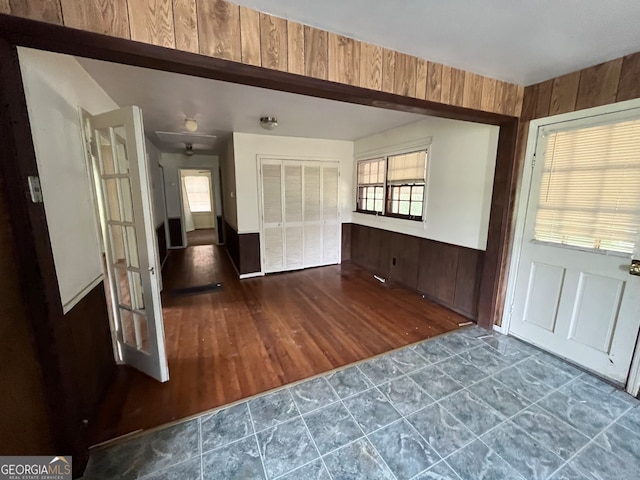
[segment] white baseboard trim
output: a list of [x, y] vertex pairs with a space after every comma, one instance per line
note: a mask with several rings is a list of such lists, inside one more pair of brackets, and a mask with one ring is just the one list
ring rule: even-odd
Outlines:
[[252, 273], [238, 275], [240, 279], [245, 279], [259, 277], [265, 276], [265, 273], [261, 272], [256, 272]]

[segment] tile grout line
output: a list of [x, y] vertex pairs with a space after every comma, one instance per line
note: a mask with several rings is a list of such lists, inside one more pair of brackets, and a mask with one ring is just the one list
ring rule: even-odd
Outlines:
[[[367, 375], [359, 369], [362, 374], [373, 384], [372, 388], [365, 391], [373, 389], [377, 390], [388, 402], [391, 407], [399, 414], [401, 418], [392, 422], [373, 431], [369, 433], [372, 434], [385, 428], [397, 422], [404, 421], [408, 424], [429, 447], [440, 459], [438, 462], [436, 462], [417, 474], [416, 476], [421, 474], [428, 470], [436, 464], [443, 460], [442, 456], [413, 425], [393, 404], [383, 392], [378, 389], [378, 387], [372, 379]], [[386, 462], [373, 443], [368, 437], [366, 433], [365, 436], [382, 459], [387, 465]], [[405, 376], [406, 378], [406, 374], [400, 369], [402, 375], [389, 381], [383, 383], [388, 383], [396, 380]], [[431, 398], [434, 400], [431, 396], [427, 394], [429, 398]], [[345, 408], [351, 413], [345, 405]], [[422, 408], [426, 408], [430, 405], [428, 405]], [[419, 384], [417, 388], [420, 388]]]
[[200, 479], [204, 479], [205, 476], [204, 471], [203, 448], [202, 424], [202, 423], [202, 416], [198, 417], [199, 431], [199, 436], [200, 468]]
[[[552, 473], [549, 477], [550, 479], [554, 475], [560, 470], [566, 466], [588, 447], [593, 444], [593, 445], [600, 446], [595, 443], [596, 438], [598, 437], [608, 430], [620, 420], [624, 416], [631, 410], [638, 407], [630, 406], [610, 423], [599, 432], [594, 437], [589, 439], [589, 440], [584, 446], [579, 449], [554, 471]], [[625, 462], [621, 458], [613, 452], [607, 452], [614, 456], [622, 462]]]
[[[295, 407], [308, 435], [312, 442], [318, 454], [318, 458], [320, 459], [325, 470], [328, 474], [331, 480], [333, 480], [333, 474], [329, 470], [320, 451], [314, 438], [310, 431], [306, 422], [289, 388], [288, 387], [287, 391]], [[318, 459], [314, 459], [306, 464], [307, 465]], [[298, 469], [294, 469], [287, 473], [297, 470]], [[304, 465], [302, 465], [299, 468], [303, 467]]]
[[[253, 432], [253, 436], [257, 447], [260, 460], [265, 480], [269, 480], [269, 476], [267, 474], [266, 467], [262, 453], [260, 443], [258, 438], [254, 420], [253, 417], [250, 406], [247, 400], [246, 407], [248, 412], [251, 425]], [[247, 435], [247, 436], [243, 438], [246, 438], [252, 435]]]

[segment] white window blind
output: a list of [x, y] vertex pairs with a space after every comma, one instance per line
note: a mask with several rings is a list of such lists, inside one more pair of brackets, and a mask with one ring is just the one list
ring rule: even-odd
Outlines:
[[535, 240], [626, 253], [633, 253], [640, 224], [640, 119], [611, 124], [552, 133], [547, 139], [540, 194], [535, 226]]
[[389, 164], [388, 167], [387, 179], [389, 183], [425, 183], [426, 159], [426, 151], [422, 151], [405, 154], [389, 156], [388, 159]]
[[195, 213], [204, 212], [211, 212], [211, 201], [210, 184], [208, 176], [185, 176], [184, 179], [188, 202], [190, 211]]

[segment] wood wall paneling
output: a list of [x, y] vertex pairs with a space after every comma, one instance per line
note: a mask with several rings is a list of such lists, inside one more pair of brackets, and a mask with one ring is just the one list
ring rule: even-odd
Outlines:
[[581, 72], [576, 104], [577, 110], [608, 104], [616, 102], [618, 87], [623, 59], [619, 59], [591, 67], [586, 69]]
[[240, 269], [240, 255], [239, 238], [237, 233], [235, 229], [225, 221], [224, 224], [224, 229], [225, 247], [233, 264], [238, 272]]
[[553, 83], [551, 97], [549, 115], [554, 115], [568, 112], [575, 111], [579, 84], [580, 80], [580, 71], [554, 78]]
[[428, 62], [427, 86], [426, 99], [430, 101], [438, 102], [442, 101], [444, 87], [448, 89], [447, 98], [450, 94], [450, 78], [451, 68], [448, 69], [449, 77], [448, 76], [449, 81], [446, 86], [443, 83], [443, 65], [432, 62]]
[[436, 277], [437, 279], [435, 293], [436, 297], [450, 305], [454, 304], [455, 295], [459, 248], [452, 245], [442, 244], [438, 244], [438, 260], [436, 270]]
[[395, 58], [395, 74], [393, 92], [398, 95], [413, 97], [415, 96], [416, 86], [417, 62], [417, 58], [413, 56], [401, 53], [396, 53]]
[[288, 64], [288, 72], [301, 75], [305, 75], [305, 41], [304, 26], [303, 24], [287, 20]]
[[484, 252], [447, 244], [431, 240], [356, 224], [351, 225], [351, 262], [395, 283], [401, 284], [431, 299], [471, 318], [478, 318], [478, 296]]
[[196, 4], [196, 0], [173, 0], [173, 11], [175, 34], [175, 47], [180, 50], [196, 53], [199, 53], [198, 38], [198, 28]]
[[241, 58], [240, 19], [239, 6], [227, 2], [223, 0], [197, 0], [198, 33], [200, 54], [240, 62]]
[[328, 33], [309, 26], [304, 26], [304, 33], [305, 61], [305, 74], [310, 77], [327, 80], [328, 76]]
[[517, 112], [521, 108], [518, 103], [520, 97], [519, 88], [517, 85], [504, 82], [498, 82], [500, 85], [499, 94], [496, 94], [496, 102], [494, 111], [507, 115], [515, 116]]
[[453, 305], [459, 310], [473, 315], [477, 315], [477, 307], [479, 288], [479, 284], [478, 280], [481, 276], [482, 262], [482, 256], [480, 251], [469, 249], [459, 249], [456, 273], [456, 281]]
[[178, 247], [183, 246], [182, 229], [182, 221], [180, 217], [174, 218], [168, 218], [169, 242], [171, 247]]
[[130, 38], [130, 29], [128, 12], [127, 7], [127, 0], [88, 0], [84, 1], [70, 0], [61, 0], [63, 18], [65, 26], [127, 39]]
[[239, 234], [238, 244], [240, 261], [239, 270], [239, 274], [247, 274], [261, 272], [260, 244], [259, 233], [247, 233], [245, 234]]
[[[416, 88], [415, 97], [419, 99], [425, 100], [427, 93], [428, 69], [429, 62], [425, 60], [417, 58]], [[440, 101], [439, 97], [437, 101]]]
[[347, 262], [351, 260], [351, 247], [352, 241], [351, 237], [352, 233], [352, 223], [343, 223], [341, 226], [341, 262]]
[[463, 100], [463, 106], [468, 108], [479, 109], [481, 108], [482, 100], [483, 80], [483, 76], [470, 72], [466, 72], [465, 74]]
[[63, 23], [63, 19], [60, 0], [9, 0], [11, 14], [36, 20], [50, 23], [61, 24]]
[[379, 91], [382, 89], [383, 59], [382, 47], [366, 43], [361, 43], [360, 52], [359, 85], [361, 87]]
[[5, 14], [11, 14], [10, 0], [0, 0], [0, 13]]
[[482, 89], [481, 104], [481, 109], [488, 111], [493, 111], [495, 107], [497, 85], [498, 81], [494, 79], [487, 77], [483, 77]]
[[288, 66], [287, 48], [288, 50], [287, 25], [286, 20], [262, 13], [260, 15], [260, 39], [261, 61], [263, 67], [287, 72]]
[[64, 318], [69, 327], [70, 333], [68, 348], [74, 359], [76, 390], [80, 398], [83, 418], [92, 423], [97, 414], [102, 400], [114, 374], [116, 366], [113, 355], [111, 335], [104, 284], [101, 282], [96, 286], [75, 306], [66, 314]]
[[246, 7], [240, 6], [240, 13], [241, 41], [241, 55], [242, 63], [257, 66], [262, 66], [261, 55], [261, 17], [258, 11]]
[[128, 5], [131, 39], [134, 40], [170, 48], [175, 48], [175, 36], [173, 12], [172, 0], [139, 0], [135, 2], [128, 1]]
[[408, 287], [413, 290], [417, 290], [418, 276], [418, 264], [417, 259], [419, 258], [421, 238], [417, 237], [398, 233], [392, 233], [391, 250], [392, 251], [389, 277], [393, 281], [398, 282]]
[[328, 80], [355, 86], [359, 85], [360, 63], [360, 42], [350, 38], [335, 34], [329, 32], [328, 37]]
[[553, 79], [552, 79], [539, 83], [538, 96], [536, 101], [535, 118], [541, 118], [549, 116], [550, 109], [551, 97], [553, 86]]
[[440, 102], [446, 104], [451, 104], [452, 82], [452, 67], [443, 64], [442, 69], [442, 74], [441, 95]]
[[524, 89], [522, 112], [521, 113], [521, 118], [526, 121], [530, 120], [534, 118], [536, 113], [536, 105], [538, 97], [539, 84], [535, 84], [530, 86], [529, 86]]
[[450, 104], [458, 106], [463, 106], [464, 91], [465, 85], [465, 71], [455, 68], [451, 68], [451, 79]]
[[640, 83], [638, 80], [640, 77], [640, 52], [626, 56], [623, 59], [616, 101], [622, 101], [636, 98], [640, 98]]
[[41, 369], [34, 345], [33, 333], [29, 325], [25, 300], [22, 295], [17, 260], [17, 254], [10, 222], [3, 180], [0, 176], [0, 276], [0, 290], [2, 294], [0, 305], [0, 335], [3, 340], [0, 349], [0, 385], [3, 385], [4, 394], [0, 396], [0, 432], [0, 450], [3, 455], [41, 455], [50, 454], [54, 449]]
[[381, 90], [390, 93], [394, 93], [395, 69], [396, 52], [385, 48], [382, 48], [382, 86]]
[[166, 232], [165, 223], [163, 222], [162, 224], [156, 227], [156, 238], [160, 263], [162, 264], [166, 258], [168, 253], [168, 249]]

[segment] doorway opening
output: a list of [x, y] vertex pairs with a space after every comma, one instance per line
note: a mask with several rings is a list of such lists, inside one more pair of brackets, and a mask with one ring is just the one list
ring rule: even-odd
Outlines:
[[216, 224], [212, 175], [210, 170], [180, 169], [180, 183], [185, 233], [187, 238], [187, 246], [209, 245], [218, 244], [218, 238]]

